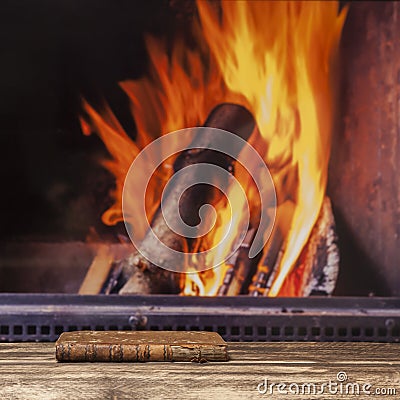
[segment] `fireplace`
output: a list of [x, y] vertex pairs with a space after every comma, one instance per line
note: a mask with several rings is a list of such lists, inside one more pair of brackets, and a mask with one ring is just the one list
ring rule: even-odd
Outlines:
[[[162, 59], [163, 54], [154, 42], [146, 48], [145, 33], [169, 43], [176, 36], [182, 40], [197, 14], [194, 4], [180, 1], [113, 4], [63, 2], [57, 10], [48, 2], [42, 1], [35, 5], [26, 5], [32, 20], [21, 21], [18, 6], [10, 5], [4, 10], [10, 21], [6, 62], [2, 67], [2, 86], [7, 100], [2, 105], [2, 148], [6, 149], [2, 158], [3, 182], [2, 206], [4, 213], [1, 233], [0, 298], [0, 340], [54, 340], [62, 331], [81, 329], [197, 329], [217, 331], [228, 340], [326, 340], [399, 341], [400, 316], [398, 310], [400, 280], [396, 265], [398, 257], [398, 180], [396, 175], [398, 126], [397, 114], [398, 56], [396, 39], [400, 26], [397, 21], [398, 3], [359, 2], [350, 4], [340, 41], [340, 63], [335, 74], [338, 103], [335, 112], [326, 194], [329, 224], [322, 242], [317, 238], [296, 256], [304, 262], [309, 253], [318, 252], [309, 264], [317, 266], [297, 291], [287, 289], [275, 298], [264, 296], [265, 289], [275, 278], [270, 268], [260, 291], [255, 287], [262, 271], [253, 266], [244, 289], [229, 292], [229, 269], [225, 271], [212, 297], [206, 299], [198, 284], [190, 283], [189, 293], [151, 291], [121, 296], [100, 294], [115, 271], [117, 281], [121, 272], [106, 269], [133, 253], [124, 223], [115, 206], [115, 192], [121, 189], [118, 178], [100, 163], [109, 156], [110, 144], [94, 134], [97, 116], [108, 122], [112, 116], [103, 110], [110, 110], [129, 139], [125, 144], [135, 143], [141, 126], [155, 122], [156, 118], [139, 122], [132, 117], [128, 96], [138, 89], [127, 84], [118, 87], [120, 81], [138, 82], [148, 71], [155, 56], [149, 56], [149, 48]], [[333, 262], [334, 284], [304, 289], [311, 280], [323, 280], [320, 267], [328, 264], [328, 239], [340, 251], [338, 270]], [[104, 271], [96, 296], [77, 295], [88, 275], [91, 283], [100, 277], [88, 274], [89, 265]], [[314, 232], [322, 214], [315, 213], [313, 226], [309, 227], [307, 238]], [[274, 265], [280, 259], [283, 246], [279, 245], [272, 253]], [[135, 109], [146, 110], [146, 97], [142, 97]], [[228, 96], [215, 104], [238, 101]], [[302, 273], [296, 273], [287, 282], [295, 282]], [[212, 106], [199, 124], [205, 124]]]

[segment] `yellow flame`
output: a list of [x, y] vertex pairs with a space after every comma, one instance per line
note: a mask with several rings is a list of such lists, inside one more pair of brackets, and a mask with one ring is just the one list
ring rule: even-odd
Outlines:
[[242, 94], [246, 99], [255, 117], [262, 136], [269, 146], [265, 156], [267, 163], [272, 166], [289, 160], [293, 168], [297, 168], [298, 178], [296, 198], [297, 203], [284, 254], [279, 270], [270, 292], [271, 297], [277, 295], [286, 277], [295, 263], [310, 233], [319, 213], [326, 187], [327, 169], [330, 151], [331, 128], [333, 111], [331, 80], [331, 67], [336, 55], [341, 32], [345, 17], [345, 11], [338, 15], [338, 2], [298, 1], [273, 2], [263, 1], [222, 1], [222, 21], [218, 15], [218, 11], [213, 3], [197, 1], [204, 34], [228, 88], [233, 92]]

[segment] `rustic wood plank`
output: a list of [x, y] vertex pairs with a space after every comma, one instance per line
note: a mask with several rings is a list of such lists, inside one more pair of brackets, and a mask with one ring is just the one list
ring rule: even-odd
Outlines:
[[[55, 351], [53, 343], [17, 343], [15, 344], [0, 344], [0, 398], [5, 399], [53, 400], [64, 399], [181, 399], [202, 399], [206, 398], [255, 399], [266, 397], [277, 399], [298, 398], [317, 399], [323, 396], [309, 394], [302, 396], [275, 393], [262, 395], [256, 389], [267, 378], [268, 384], [281, 382], [302, 384], [307, 383], [318, 385], [330, 380], [337, 382], [337, 374], [342, 371], [348, 375], [347, 383], [371, 384], [371, 391], [379, 388], [394, 389], [400, 394], [400, 344], [340, 343], [229, 343], [230, 362], [224, 363], [176, 363], [116, 364], [93, 363], [67, 364], [55, 362]], [[368, 396], [349, 395], [344, 398], [367, 398]], [[327, 398], [339, 398], [339, 395], [326, 394]], [[392, 394], [383, 398], [398, 398]]]

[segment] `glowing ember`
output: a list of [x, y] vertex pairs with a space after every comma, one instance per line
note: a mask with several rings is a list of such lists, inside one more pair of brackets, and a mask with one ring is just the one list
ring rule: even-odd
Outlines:
[[[271, 170], [278, 194], [278, 206], [291, 198], [295, 205], [285, 242], [285, 250], [269, 294], [273, 296], [279, 295], [283, 284], [292, 271], [316, 221], [325, 194], [330, 147], [333, 106], [333, 71], [346, 10], [338, 14], [338, 2], [294, 1], [233, 1], [209, 2], [198, 0], [199, 21], [194, 23], [193, 32], [198, 44], [195, 49], [189, 49], [181, 39], [175, 40], [169, 54], [166, 44], [152, 37], [147, 37], [146, 42], [150, 60], [149, 75], [139, 80], [120, 83], [131, 100], [131, 111], [139, 131], [135, 143], [128, 137], [108, 107], [98, 113], [84, 101], [84, 108], [87, 115], [82, 127], [86, 134], [91, 130], [97, 131], [113, 158], [103, 163], [116, 176], [115, 204], [102, 216], [105, 224], [114, 224], [122, 220], [121, 201], [122, 188], [128, 169], [137, 153], [152, 140], [160, 135], [183, 128], [201, 125], [213, 107], [222, 102], [238, 103], [248, 108], [256, 119], [259, 131], [252, 143], [266, 161]], [[223, 266], [197, 274], [187, 274], [182, 277], [184, 295], [216, 295], [228, 266]], [[155, 175], [148, 188], [146, 198], [149, 219], [159, 204], [162, 189], [172, 172], [166, 163]], [[225, 232], [227, 222], [231, 217], [225, 203], [219, 206], [216, 233], [207, 239], [211, 248]], [[258, 202], [248, 178], [237, 177], [246, 186], [249, 204]], [[240, 216], [233, 216], [235, 229], [229, 231], [233, 241], [240, 224]], [[135, 226], [135, 232], [145, 233], [142, 227]], [[129, 223], [135, 224], [134, 214]], [[239, 168], [235, 175], [242, 175]], [[135, 200], [132, 192], [132, 207]], [[283, 210], [278, 207], [278, 214]]]

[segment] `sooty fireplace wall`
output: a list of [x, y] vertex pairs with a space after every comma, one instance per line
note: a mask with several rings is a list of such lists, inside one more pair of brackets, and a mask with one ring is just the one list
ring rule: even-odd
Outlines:
[[[96, 105], [104, 95], [129, 134], [135, 135], [135, 125], [130, 117], [127, 102], [116, 82], [141, 75], [147, 66], [142, 33], [147, 32], [163, 35], [174, 29], [185, 29], [191, 9], [171, 7], [170, 2], [148, 1], [140, 5], [130, 2], [61, 2], [56, 6], [51, 2], [42, 0], [34, 4], [27, 2], [2, 6], [3, 22], [1, 28], [4, 38], [0, 81], [2, 96], [1, 104], [2, 194], [0, 199], [3, 218], [1, 229], [0, 291], [5, 292], [76, 292], [95, 251], [97, 241], [117, 244], [119, 235], [125, 235], [123, 226], [107, 227], [101, 223], [100, 214], [112, 203], [108, 193], [114, 179], [97, 163], [99, 157], [105, 155], [105, 149], [96, 136], [83, 137], [78, 122], [81, 94]], [[342, 81], [338, 82], [341, 92], [331, 159], [328, 189], [337, 223], [341, 256], [340, 274], [335, 294], [355, 296], [375, 295], [396, 296], [400, 294], [400, 279], [397, 263], [399, 252], [399, 180], [396, 170], [399, 163], [399, 121], [397, 113], [400, 63], [398, 5], [394, 2], [351, 2], [342, 38]], [[91, 244], [85, 244], [89, 235]]]
[[330, 165], [329, 190], [334, 205], [339, 231], [342, 265], [337, 294], [365, 295], [369, 291], [378, 294], [400, 296], [400, 272], [398, 263], [400, 258], [400, 224], [399, 203], [400, 183], [398, 171], [400, 164], [400, 121], [399, 117], [400, 61], [400, 39], [399, 4], [395, 2], [350, 2], [350, 8], [342, 39], [342, 66], [343, 80], [341, 84], [342, 95], [338, 111], [337, 124]]

